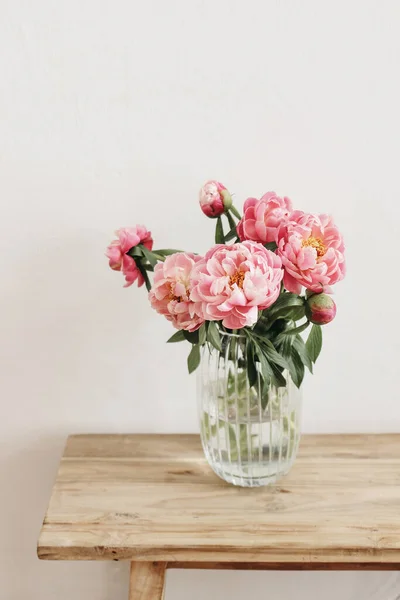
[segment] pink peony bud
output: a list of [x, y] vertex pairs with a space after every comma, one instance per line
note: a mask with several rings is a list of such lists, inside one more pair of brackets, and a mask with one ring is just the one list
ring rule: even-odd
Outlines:
[[228, 209], [232, 206], [232, 199], [230, 193], [223, 184], [214, 180], [209, 180], [201, 187], [199, 194], [199, 200], [202, 211], [207, 217], [214, 218], [218, 217], [224, 213]]
[[336, 305], [333, 299], [325, 293], [321, 293], [319, 294], [313, 294], [307, 299], [306, 306], [306, 316], [312, 323], [321, 325], [329, 323], [335, 318], [336, 312]]

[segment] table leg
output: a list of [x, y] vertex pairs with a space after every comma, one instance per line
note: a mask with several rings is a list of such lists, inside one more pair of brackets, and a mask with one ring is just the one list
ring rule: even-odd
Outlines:
[[130, 589], [129, 600], [163, 600], [164, 596], [166, 566], [166, 562], [147, 562], [135, 561], [131, 563], [130, 578]]

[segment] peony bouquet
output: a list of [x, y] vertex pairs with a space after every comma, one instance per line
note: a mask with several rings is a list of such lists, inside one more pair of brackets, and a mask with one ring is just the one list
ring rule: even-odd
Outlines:
[[[263, 386], [285, 387], [287, 372], [297, 387], [301, 386], [306, 366], [311, 372], [322, 346], [321, 325], [328, 324], [336, 315], [336, 306], [331, 296], [332, 286], [344, 278], [345, 272], [344, 245], [341, 235], [331, 216], [310, 214], [294, 209], [289, 198], [277, 196], [274, 192], [268, 192], [259, 199], [250, 197], [245, 201], [242, 216], [238, 212], [226, 187], [217, 181], [207, 181], [200, 191], [200, 207], [206, 216], [215, 220], [215, 243], [204, 256], [172, 249], [154, 249], [151, 233], [143, 225], [118, 230], [106, 253], [111, 268], [121, 272], [125, 278], [125, 287], [137, 283], [139, 287], [145, 284], [151, 306], [170, 321], [177, 331], [167, 342], [189, 341], [191, 348], [188, 359], [189, 372], [193, 372], [201, 361], [201, 346], [208, 345], [221, 352], [223, 334], [240, 332], [246, 339], [247, 353], [246, 370], [250, 387], [262, 378]], [[310, 327], [306, 342], [301, 334]], [[153, 285], [149, 280], [153, 273]]]

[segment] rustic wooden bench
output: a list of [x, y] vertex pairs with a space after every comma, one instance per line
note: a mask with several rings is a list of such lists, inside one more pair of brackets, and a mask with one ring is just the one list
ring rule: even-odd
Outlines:
[[157, 600], [163, 597], [166, 568], [224, 569], [347, 569], [394, 570], [400, 568], [400, 435], [305, 435], [302, 439], [298, 458], [290, 474], [272, 486], [252, 489], [230, 486], [214, 474], [206, 462], [197, 435], [75, 435], [68, 438], [38, 542], [38, 558], [54, 560], [131, 560], [130, 600]]

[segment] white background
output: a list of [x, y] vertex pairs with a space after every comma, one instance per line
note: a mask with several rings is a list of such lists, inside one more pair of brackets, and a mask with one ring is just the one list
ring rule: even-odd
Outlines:
[[[0, 225], [1, 269], [0, 572], [1, 600], [68, 600], [121, 600], [127, 597], [127, 565], [38, 562], [35, 553], [36, 539], [66, 435], [72, 432], [196, 432], [195, 379], [186, 375], [186, 346], [164, 344], [171, 333], [170, 325], [149, 308], [144, 290], [122, 289], [122, 276], [109, 270], [103, 253], [116, 227], [144, 223], [151, 229], [157, 247], [174, 247], [203, 252], [212, 243], [213, 223], [203, 217], [197, 204], [197, 191], [204, 179], [216, 177], [229, 187], [239, 208], [246, 197], [272, 190], [291, 197], [296, 206], [307, 211], [332, 212], [347, 241], [348, 277], [336, 287], [337, 321], [325, 329], [325, 347], [314, 376], [305, 383], [304, 431], [400, 431], [400, 409], [397, 370], [400, 355], [398, 334], [400, 91], [398, 72], [400, 53], [400, 5], [397, 0], [280, 0], [197, 0], [107, 1], [0, 0]], [[393, 573], [173, 573], [169, 575], [167, 598], [176, 599], [271, 597], [287, 600], [333, 599], [392, 600], [400, 593], [400, 577]]]

